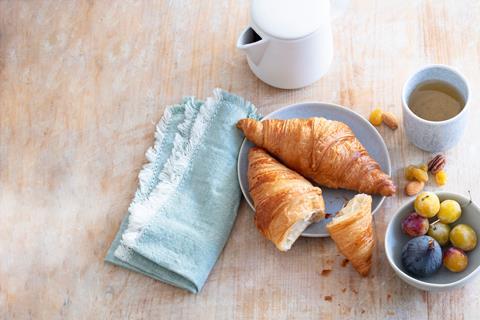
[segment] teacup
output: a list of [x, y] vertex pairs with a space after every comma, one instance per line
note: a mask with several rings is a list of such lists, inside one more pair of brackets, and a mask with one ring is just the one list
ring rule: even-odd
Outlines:
[[[441, 65], [430, 65], [420, 69], [411, 76], [406, 82], [402, 91], [403, 117], [403, 123], [406, 134], [409, 140], [419, 148], [432, 153], [445, 151], [455, 146], [459, 141], [463, 135], [467, 124], [469, 105], [470, 92], [468, 84], [465, 78], [457, 71], [449, 66]], [[413, 91], [420, 85], [429, 81], [440, 81], [445, 82], [455, 88], [462, 97], [464, 102], [464, 106], [462, 110], [453, 117], [443, 121], [431, 121], [421, 118], [412, 111], [409, 106], [409, 99]]]

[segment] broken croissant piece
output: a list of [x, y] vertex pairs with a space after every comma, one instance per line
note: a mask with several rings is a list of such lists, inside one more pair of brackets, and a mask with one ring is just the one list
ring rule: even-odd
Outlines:
[[321, 189], [314, 186], [299, 174], [289, 169], [277, 161], [264, 150], [258, 147], [250, 148], [248, 157], [249, 161], [248, 173], [249, 191], [255, 205], [255, 224], [263, 235], [274, 243], [279, 250], [287, 251], [301, 234], [311, 223], [323, 219], [325, 215], [325, 207]]
[[389, 176], [382, 171], [379, 165], [368, 153], [349, 127], [345, 123], [316, 117], [308, 119], [270, 120], [259, 121], [252, 119], [241, 119], [236, 126], [243, 131], [247, 139], [266, 150], [291, 169], [320, 185], [335, 189], [342, 188], [356, 191], [362, 193], [390, 196], [395, 193], [396, 188]]
[[375, 242], [372, 224], [371, 204], [372, 200], [371, 196], [364, 194], [358, 194], [348, 202], [346, 206], [338, 212], [331, 222], [326, 225], [327, 229], [340, 252], [351, 262], [353, 267], [363, 276], [368, 275], [371, 267], [371, 261]]

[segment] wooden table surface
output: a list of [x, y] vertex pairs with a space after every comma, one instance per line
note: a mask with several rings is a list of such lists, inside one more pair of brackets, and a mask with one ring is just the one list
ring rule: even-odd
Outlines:
[[[287, 104], [305, 101], [325, 101], [344, 105], [366, 116], [373, 107], [380, 107], [401, 115], [400, 94], [403, 82], [414, 70], [428, 63], [444, 63], [456, 67], [469, 79], [473, 95], [470, 124], [461, 143], [447, 154], [449, 181], [444, 189], [462, 193], [471, 190], [475, 200], [480, 201], [479, 168], [479, 127], [480, 43], [480, 4], [476, 1], [353, 1], [345, 15], [333, 22], [335, 57], [329, 73], [312, 86], [292, 91], [275, 89], [259, 81], [249, 70], [244, 57], [235, 47], [236, 38], [249, 20], [249, 1], [0, 1], [0, 319], [148, 319], [233, 319], [269, 318], [284, 319], [386, 319], [473, 319], [480, 310], [480, 276], [461, 289], [437, 293], [422, 292], [403, 283], [388, 265], [384, 251], [384, 236], [386, 225], [398, 206], [406, 200], [402, 192], [387, 201], [375, 217], [377, 242], [371, 275], [361, 279], [350, 265], [341, 267], [342, 258], [330, 239], [300, 239], [289, 253], [280, 253], [256, 231], [252, 219], [252, 213], [243, 200], [230, 239], [201, 293], [195, 295], [129, 271], [104, 263], [103, 259], [124, 215], [136, 188], [138, 172], [145, 160], [144, 153], [153, 140], [154, 125], [161, 117], [165, 106], [177, 102], [185, 95], [208, 96], [216, 86], [244, 96], [250, 100], [265, 114]], [[400, 190], [404, 187], [402, 168], [408, 164], [426, 161], [431, 155], [413, 147], [406, 139], [403, 129], [393, 131], [383, 126], [378, 129], [389, 148], [394, 170], [393, 177]], [[431, 182], [427, 189], [436, 189]]]

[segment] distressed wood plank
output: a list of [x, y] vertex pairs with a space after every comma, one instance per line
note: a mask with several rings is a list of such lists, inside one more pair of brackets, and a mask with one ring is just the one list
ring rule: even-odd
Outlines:
[[[306, 88], [292, 91], [280, 90], [265, 85], [250, 72], [242, 54], [235, 49], [236, 37], [248, 22], [248, 1], [242, 1], [16, 1], [0, 1], [0, 257], [0, 318], [10, 319], [117, 318], [205, 318], [374, 319], [397, 318], [436, 319], [473, 319], [480, 308], [480, 277], [461, 289], [438, 293], [424, 293], [402, 283], [389, 267], [383, 252], [383, 236], [390, 217], [405, 198], [402, 194], [388, 200], [375, 218], [377, 245], [372, 273], [368, 278], [360, 279], [349, 265], [341, 267], [342, 259], [329, 239], [300, 239], [288, 254], [279, 253], [254, 229], [251, 212], [243, 202], [230, 239], [202, 292], [194, 295], [139, 275], [103, 263], [103, 258], [119, 226], [136, 186], [136, 177], [144, 161], [144, 152], [152, 142], [154, 125], [161, 117], [165, 106], [177, 102], [184, 95], [208, 96], [214, 87], [221, 87], [241, 95], [255, 103], [264, 114], [291, 103], [316, 100], [342, 104], [366, 116], [373, 107], [381, 107], [400, 115], [400, 93], [404, 80], [416, 69], [427, 63], [446, 63], [458, 68], [470, 81], [472, 92], [478, 92], [480, 81], [479, 3], [475, 1], [359, 1], [353, 1], [345, 15], [334, 22], [335, 57], [330, 72], [318, 82]], [[477, 181], [480, 150], [476, 141], [480, 128], [472, 121], [462, 142], [448, 153], [449, 190], [464, 193], [470, 190], [478, 202], [480, 191]], [[402, 128], [394, 132], [380, 126], [380, 131], [390, 150], [396, 184], [403, 189], [402, 168], [408, 164], [426, 161], [430, 155], [415, 148], [407, 141]], [[480, 118], [479, 99], [474, 95], [471, 120]], [[323, 269], [333, 269], [328, 276], [320, 275]]]

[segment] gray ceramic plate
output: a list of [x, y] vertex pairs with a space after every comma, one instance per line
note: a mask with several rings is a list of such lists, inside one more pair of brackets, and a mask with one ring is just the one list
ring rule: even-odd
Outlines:
[[[322, 117], [343, 122], [349, 126], [372, 157], [378, 162], [385, 173], [391, 175], [391, 168], [389, 154], [383, 139], [374, 127], [360, 115], [345, 107], [333, 104], [312, 102], [292, 105], [284, 107], [265, 116], [264, 119], [284, 119], [299, 118]], [[250, 141], [245, 140], [240, 148], [237, 167], [240, 186], [247, 202], [254, 211], [253, 202], [248, 191], [248, 181], [247, 177], [248, 161], [248, 152], [250, 148], [254, 146]], [[332, 189], [321, 187], [323, 192], [326, 208], [326, 212], [333, 215], [340, 210], [344, 203], [345, 199], [351, 199], [357, 192], [338, 189]], [[325, 226], [331, 218], [311, 225], [302, 233], [302, 236], [311, 237], [328, 237], [329, 235]], [[373, 214], [381, 205], [385, 197], [379, 196], [373, 196], [372, 210]]]

